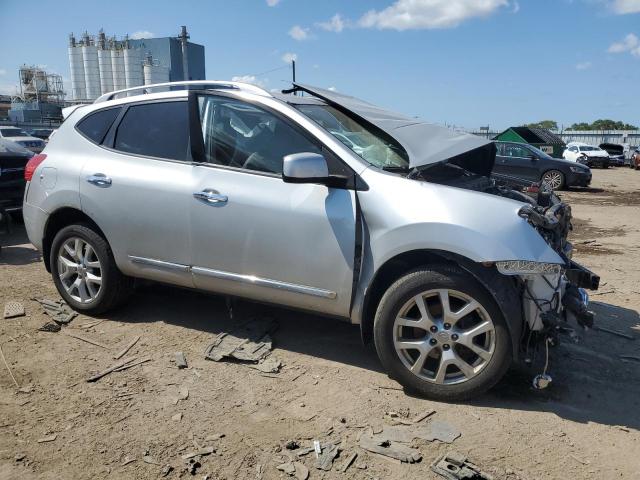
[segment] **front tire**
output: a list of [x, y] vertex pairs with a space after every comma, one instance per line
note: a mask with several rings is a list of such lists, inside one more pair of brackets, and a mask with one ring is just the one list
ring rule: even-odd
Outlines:
[[68, 226], [60, 230], [54, 238], [49, 259], [53, 280], [60, 295], [74, 310], [91, 315], [101, 314], [118, 306], [126, 300], [132, 288], [132, 280], [121, 273], [117, 267], [111, 250], [106, 240], [89, 226], [80, 224]]
[[546, 183], [554, 190], [562, 190], [565, 186], [565, 177], [563, 173], [557, 170], [547, 170], [542, 176], [541, 181]]
[[374, 323], [374, 341], [379, 358], [389, 374], [408, 389], [434, 400], [459, 401], [478, 396], [494, 386], [505, 374], [512, 362], [512, 345], [509, 331], [501, 310], [486, 289], [472, 276], [456, 266], [439, 265], [415, 270], [398, 279], [384, 294], [378, 307]]

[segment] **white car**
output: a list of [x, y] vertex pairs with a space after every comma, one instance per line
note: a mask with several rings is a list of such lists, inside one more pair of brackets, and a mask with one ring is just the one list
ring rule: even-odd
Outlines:
[[7, 126], [2, 126], [0, 129], [0, 138], [14, 142], [21, 146], [30, 150], [35, 153], [41, 153], [45, 146], [47, 144], [41, 139], [30, 135], [23, 130], [17, 127]]
[[563, 158], [570, 161], [574, 161], [591, 167], [598, 166], [602, 168], [608, 168], [610, 161], [610, 157], [608, 153], [599, 147], [579, 142], [570, 142], [563, 153]]

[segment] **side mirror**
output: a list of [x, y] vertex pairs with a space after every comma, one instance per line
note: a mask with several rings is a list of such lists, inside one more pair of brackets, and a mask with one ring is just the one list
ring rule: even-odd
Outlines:
[[315, 183], [324, 184], [328, 183], [329, 177], [327, 162], [323, 155], [309, 152], [303, 152], [284, 156], [282, 177], [284, 182], [289, 183]]

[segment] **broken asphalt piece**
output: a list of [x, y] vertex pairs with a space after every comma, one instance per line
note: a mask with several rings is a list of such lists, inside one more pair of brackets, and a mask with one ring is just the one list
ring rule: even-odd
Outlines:
[[252, 319], [237, 329], [230, 333], [225, 332], [218, 335], [210, 346], [205, 350], [205, 358], [215, 361], [220, 361], [224, 359], [233, 359], [244, 362], [257, 363], [264, 359], [271, 353], [272, 345], [272, 340], [270, 336], [277, 327], [277, 322], [269, 317], [262, 319]]
[[493, 480], [492, 476], [480, 471], [479, 467], [468, 461], [465, 455], [455, 452], [450, 452], [438, 458], [431, 466], [432, 471], [448, 480]]
[[13, 301], [5, 303], [4, 310], [4, 319], [9, 319], [23, 316], [25, 315], [25, 311], [24, 307], [21, 303]]
[[191, 459], [198, 456], [202, 456], [209, 455], [215, 452], [216, 451], [214, 447], [208, 446], [210, 447], [205, 447], [200, 449], [196, 451], [190, 452], [181, 456], [182, 459], [185, 460]]
[[400, 443], [387, 440], [383, 440], [377, 439], [369, 435], [363, 435], [360, 439], [359, 443], [360, 447], [368, 451], [399, 460], [406, 463], [415, 463], [421, 460], [422, 456], [418, 450], [407, 446]]
[[33, 300], [39, 303], [47, 314], [58, 324], [69, 324], [78, 314], [74, 311], [63, 301], [54, 301], [46, 299], [36, 298], [34, 296]]
[[269, 355], [267, 358], [261, 360], [256, 364], [249, 364], [250, 367], [265, 373], [278, 373], [282, 365], [281, 361], [274, 357]]
[[48, 436], [40, 438], [37, 441], [37, 443], [45, 443], [55, 441], [57, 437], [57, 434], [53, 434]]
[[183, 352], [176, 352], [175, 354], [175, 358], [176, 366], [180, 369], [188, 368], [188, 366], [186, 358]]
[[409, 426], [402, 425], [390, 426], [385, 426], [380, 433], [373, 435], [373, 439], [380, 442], [386, 441], [409, 443], [416, 438], [422, 439], [430, 442], [436, 440], [446, 443], [451, 443], [461, 436], [461, 432], [457, 430], [453, 425], [443, 421], [435, 420], [430, 422], [417, 424], [413, 424]]
[[60, 331], [61, 329], [60, 325], [54, 322], [47, 322], [38, 329], [39, 331], [56, 333]]
[[351, 455], [347, 459], [340, 468], [339, 470], [344, 473], [349, 468], [356, 458], [357, 456], [357, 452], [355, 452]]
[[315, 468], [322, 470], [327, 471], [331, 470], [333, 463], [334, 459], [338, 456], [341, 449], [337, 445], [331, 444], [327, 444], [322, 447], [322, 452], [316, 460], [315, 464]]

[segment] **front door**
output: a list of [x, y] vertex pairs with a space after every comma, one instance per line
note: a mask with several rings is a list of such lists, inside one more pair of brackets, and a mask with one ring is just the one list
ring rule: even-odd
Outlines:
[[283, 156], [293, 153], [322, 151], [320, 144], [306, 133], [293, 126], [281, 115], [230, 96], [203, 94], [193, 98], [197, 103], [202, 128], [204, 161], [194, 168], [195, 189], [190, 208], [192, 265], [195, 285], [199, 288], [346, 317], [349, 311], [353, 278], [355, 240], [355, 194], [353, 190], [330, 188], [322, 185], [285, 183], [281, 177]]
[[493, 172], [532, 181], [539, 181], [538, 166], [538, 160], [532, 158], [533, 153], [524, 146], [516, 144], [504, 143], [498, 145], [498, 151], [496, 156], [496, 160]]
[[193, 181], [189, 150], [189, 129], [187, 100], [146, 102], [127, 106], [118, 125], [112, 127], [101, 147], [96, 146], [84, 164], [80, 181], [81, 204], [84, 211], [93, 218], [108, 238], [118, 266], [126, 274], [187, 286], [193, 286], [189, 265], [191, 260], [188, 246], [189, 226], [189, 211]]

